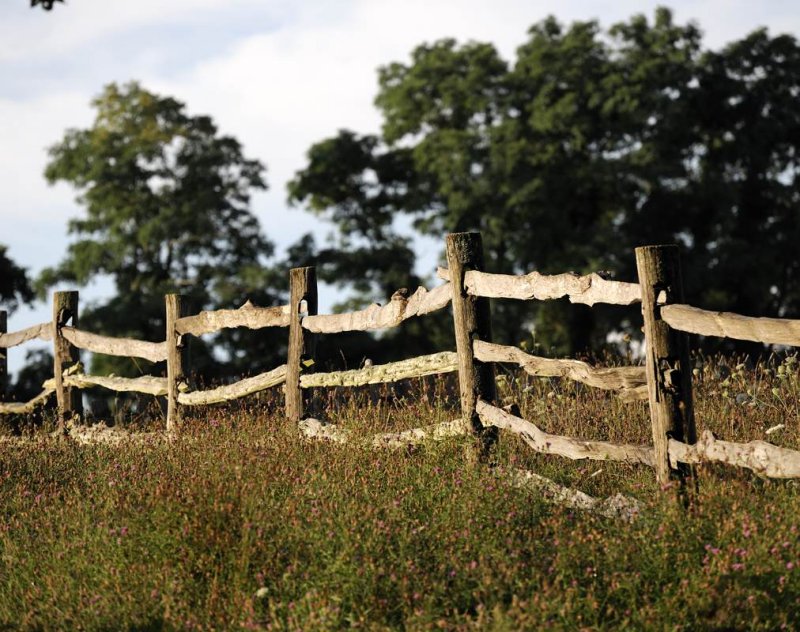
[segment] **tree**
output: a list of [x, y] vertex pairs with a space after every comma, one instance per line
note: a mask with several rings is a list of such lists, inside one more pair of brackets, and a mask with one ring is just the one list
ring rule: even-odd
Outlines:
[[29, 279], [25, 270], [14, 263], [7, 255], [7, 247], [0, 245], [0, 307], [12, 313], [22, 304], [30, 304], [35, 297]]
[[31, 7], [34, 7], [40, 4], [45, 11], [51, 11], [56, 1], [57, 2], [64, 2], [64, 0], [31, 0]]
[[[220, 134], [210, 117], [187, 115], [184, 104], [172, 98], [155, 95], [133, 82], [124, 86], [110, 85], [92, 102], [97, 114], [91, 129], [69, 129], [61, 141], [49, 149], [50, 159], [44, 174], [49, 182], [66, 181], [79, 191], [78, 201], [86, 213], [70, 221], [67, 231], [76, 238], [59, 266], [43, 271], [37, 283], [41, 290], [64, 280], [82, 285], [100, 276], [112, 277], [117, 293], [112, 299], [82, 311], [82, 326], [95, 331], [152, 340], [164, 339], [164, 293], [179, 292], [192, 297], [195, 309], [239, 306], [248, 298], [258, 305], [273, 305], [278, 299], [280, 283], [264, 263], [274, 250], [249, 208], [251, 191], [266, 189], [263, 164], [244, 156], [239, 141]], [[95, 369], [127, 374], [142, 371], [142, 364], [95, 356]], [[264, 346], [262, 332], [249, 358], [258, 366], [271, 359], [277, 345]], [[202, 368], [211, 362], [210, 348], [197, 344], [192, 349], [194, 366]], [[222, 338], [229, 342], [246, 334], [227, 332]], [[230, 346], [228, 356], [234, 361], [241, 355]]]
[[[550, 17], [532, 27], [512, 66], [504, 62], [491, 44], [445, 40], [416, 47], [409, 63], [393, 63], [380, 69], [376, 103], [383, 115], [382, 134], [361, 136], [345, 130], [309, 149], [309, 162], [289, 186], [290, 199], [333, 221], [352, 242], [363, 237], [372, 251], [393, 239], [391, 228], [400, 216], [410, 217], [419, 233], [439, 237], [450, 231], [481, 230], [489, 270], [515, 273], [614, 270], [624, 279], [635, 279], [633, 248], [642, 244], [679, 242], [683, 248], [689, 299], [697, 304], [767, 315], [800, 311], [797, 244], [798, 113], [793, 105], [798, 93], [800, 47], [791, 36], [771, 38], [761, 30], [717, 53], [703, 50], [698, 26], [674, 24], [670, 10], [659, 8], [652, 22], [640, 14], [603, 32], [597, 21], [577, 22], [566, 28]], [[572, 353], [599, 342], [610, 327], [628, 327], [638, 316], [632, 311], [579, 308], [560, 301], [529, 308], [504, 302], [496, 306], [497, 337], [516, 343], [528, 324], [537, 323], [537, 337], [548, 346]], [[754, 249], [746, 243], [757, 233], [772, 237]], [[596, 317], [604, 327], [592, 328]]]

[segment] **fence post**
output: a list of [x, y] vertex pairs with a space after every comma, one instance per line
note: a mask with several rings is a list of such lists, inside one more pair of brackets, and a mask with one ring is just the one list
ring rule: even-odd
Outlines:
[[473, 340], [491, 341], [490, 299], [468, 295], [464, 283], [465, 273], [470, 270], [483, 271], [483, 252], [481, 235], [477, 232], [448, 234], [446, 238], [446, 250], [452, 293], [452, 303], [457, 356], [462, 416], [464, 420], [483, 441], [483, 448], [485, 452], [496, 442], [497, 432], [495, 428], [484, 428], [476, 412], [476, 403], [479, 398], [492, 404], [497, 398], [493, 363], [484, 363], [474, 358]]
[[289, 276], [290, 286], [289, 315], [290, 313], [286, 377], [284, 388], [286, 415], [290, 421], [297, 423], [302, 419], [304, 412], [304, 398], [300, 383], [300, 374], [303, 362], [313, 360], [316, 339], [313, 333], [303, 330], [301, 307], [302, 300], [306, 302], [305, 314], [310, 315], [317, 315], [318, 299], [316, 273], [314, 267], [291, 268]]
[[185, 381], [185, 346], [182, 339], [176, 329], [176, 321], [185, 315], [186, 306], [180, 294], [167, 294], [165, 298], [166, 318], [167, 381], [167, 414], [166, 427], [167, 433], [172, 433], [178, 430], [181, 420], [180, 408], [177, 400], [180, 385]]
[[58, 421], [59, 427], [62, 431], [67, 432], [67, 423], [81, 416], [83, 411], [81, 394], [79, 389], [64, 385], [63, 374], [64, 370], [77, 364], [80, 360], [79, 349], [74, 346], [62, 336], [62, 327], [71, 321], [71, 326], [75, 328], [79, 327], [79, 293], [75, 291], [53, 292], [53, 322], [54, 376], [58, 409]]
[[[8, 350], [4, 347], [0, 347], [0, 401], [4, 401], [6, 396], [8, 385], [8, 369], [7, 360]], [[4, 310], [0, 310], [0, 335], [7, 333], [7, 312]]]
[[664, 484], [672, 477], [683, 481], [692, 470], [682, 464], [677, 470], [671, 470], [668, 455], [668, 442], [670, 438], [691, 444], [696, 443], [696, 431], [694, 421], [688, 335], [670, 328], [660, 317], [660, 304], [684, 303], [679, 251], [676, 245], [642, 246], [635, 250], [639, 281], [641, 288], [647, 380], [654, 446], [654, 465], [658, 482]]

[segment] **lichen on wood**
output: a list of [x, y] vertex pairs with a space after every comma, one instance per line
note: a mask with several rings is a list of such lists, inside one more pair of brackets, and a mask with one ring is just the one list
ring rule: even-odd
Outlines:
[[232, 384], [206, 390], [179, 393], [177, 398], [179, 404], [193, 406], [205, 405], [234, 400], [279, 385], [285, 381], [286, 371], [286, 365], [282, 365], [274, 369], [239, 381]]
[[636, 519], [642, 513], [643, 504], [637, 499], [619, 494], [602, 499], [598, 499], [578, 490], [562, 486], [556, 482], [530, 471], [518, 469], [514, 469], [505, 471], [501, 470], [497, 474], [505, 475], [512, 485], [522, 488], [532, 489], [542, 494], [548, 500], [556, 504], [586, 511], [610, 518], [619, 519], [630, 522]]
[[52, 322], [47, 322], [31, 326], [22, 330], [6, 333], [0, 335], [0, 347], [9, 348], [20, 345], [30, 340], [37, 339], [47, 341], [52, 340]]
[[[474, 271], [470, 271], [465, 274], [464, 282], [469, 294], [491, 298], [507, 298], [521, 300], [552, 300], [566, 297], [570, 302], [584, 304], [591, 306], [598, 303], [630, 305], [640, 302], [641, 292], [638, 284], [605, 279], [596, 273], [581, 276], [573, 272], [569, 272], [555, 275], [544, 275], [536, 271], [523, 275], [498, 274]], [[437, 272], [440, 279], [449, 280], [449, 270], [440, 267]]]
[[345, 386], [357, 386], [398, 381], [400, 380], [456, 371], [458, 366], [455, 352], [441, 352], [434, 354], [422, 356], [396, 362], [362, 368], [362, 369], [300, 375], [300, 383], [302, 388]]
[[54, 381], [51, 377], [50, 383], [41, 393], [32, 399], [26, 402], [0, 402], [0, 414], [27, 414], [31, 413], [39, 406], [45, 403], [55, 391]]
[[412, 296], [407, 298], [404, 290], [399, 290], [393, 294], [387, 305], [373, 304], [362, 310], [340, 314], [320, 315], [310, 315], [302, 319], [303, 328], [315, 333], [336, 333], [350, 331], [366, 331], [393, 327], [412, 317], [427, 314], [443, 308], [450, 302], [451, 294], [450, 285], [446, 284], [430, 290], [420, 286]]
[[653, 466], [653, 448], [649, 446], [631, 445], [619, 445], [602, 441], [582, 440], [546, 433], [531, 422], [523, 419], [479, 399], [476, 409], [484, 425], [490, 425], [516, 433], [532, 448], [537, 452], [560, 455], [574, 460], [583, 459], [619, 461], [629, 463], [638, 463]]
[[669, 439], [668, 446], [670, 462], [674, 467], [679, 463], [696, 464], [706, 462], [718, 462], [749, 469], [764, 476], [772, 478], [800, 478], [800, 452], [762, 441], [753, 441], [746, 443], [729, 442], [716, 439], [711, 431], [705, 430], [695, 444], [689, 445], [674, 439]]
[[661, 318], [671, 327], [677, 330], [707, 336], [723, 337], [769, 344], [778, 344], [794, 346], [800, 346], [800, 320], [749, 317], [734, 313], [709, 311], [682, 304], [664, 306], [660, 308]]
[[[135, 378], [112, 376], [99, 376], [65, 371], [63, 379], [63, 385], [79, 389], [84, 389], [98, 386], [118, 392], [137, 392], [157, 396], [167, 395], [167, 382], [165, 378], [150, 376], [142, 376]], [[56, 384], [52, 377], [44, 383], [45, 389]]]
[[97, 334], [66, 326], [61, 328], [62, 336], [73, 345], [78, 348], [87, 350], [96, 353], [127, 357], [138, 357], [154, 362], [165, 361], [167, 356], [165, 342], [154, 343], [135, 339], [110, 337]]
[[179, 318], [176, 322], [176, 329], [179, 334], [190, 334], [196, 336], [214, 332], [226, 328], [243, 327], [251, 329], [258, 329], [266, 327], [286, 327], [289, 323], [289, 306], [281, 306], [265, 308], [253, 306], [249, 301], [237, 309], [225, 309], [210, 311], [203, 311], [198, 314]]
[[645, 372], [644, 367], [616, 367], [596, 368], [583, 361], [567, 359], [550, 359], [530, 355], [518, 348], [480, 341], [474, 341], [474, 357], [487, 362], [500, 362], [517, 364], [528, 374], [539, 377], [557, 377], [568, 378], [596, 388], [618, 391], [618, 396], [625, 401], [633, 401], [646, 400], [648, 396]]

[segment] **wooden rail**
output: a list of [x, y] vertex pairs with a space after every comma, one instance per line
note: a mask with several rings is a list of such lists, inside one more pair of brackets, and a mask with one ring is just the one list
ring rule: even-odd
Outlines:
[[709, 311], [682, 304], [664, 306], [660, 308], [661, 318], [673, 329], [696, 334], [772, 344], [800, 346], [800, 320], [748, 317], [733, 313]]
[[[697, 441], [694, 423], [687, 333], [800, 347], [800, 320], [758, 318], [704, 310], [684, 304], [677, 247], [654, 246], [637, 249], [638, 283], [614, 281], [597, 274], [520, 275], [489, 274], [480, 270], [482, 259], [479, 235], [468, 233], [447, 236], [448, 269], [438, 269], [438, 276], [447, 282], [431, 290], [420, 288], [410, 295], [399, 289], [385, 305], [376, 304], [351, 313], [316, 315], [316, 277], [313, 267], [291, 270], [292, 294], [289, 305], [261, 308], [247, 302], [240, 309], [207, 311], [185, 316], [180, 296], [168, 296], [165, 341], [153, 342], [105, 336], [78, 329], [77, 292], [55, 293], [52, 321], [7, 334], [5, 322], [0, 322], [0, 349], [10, 348], [32, 340], [53, 340], [55, 354], [54, 377], [45, 382], [41, 393], [28, 402], [0, 402], [0, 414], [26, 414], [50, 400], [55, 392], [62, 421], [80, 414], [79, 390], [97, 386], [119, 392], [136, 392], [168, 398], [168, 429], [178, 430], [181, 406], [200, 406], [226, 402], [284, 384], [287, 414], [304, 434], [339, 441], [348, 440], [345, 430], [309, 417], [310, 388], [355, 387], [458, 371], [463, 416], [458, 421], [374, 436], [375, 447], [395, 447], [474, 432], [490, 448], [498, 428], [516, 434], [534, 450], [575, 459], [612, 460], [654, 466], [659, 481], [691, 475], [690, 466], [709, 461], [747, 468], [770, 478], [800, 478], [800, 453], [761, 441], [738, 443], [723, 441], [704, 431]], [[515, 347], [491, 343], [488, 298], [527, 300], [569, 299], [572, 303], [632, 305], [641, 302], [644, 322], [646, 366], [599, 368], [577, 360], [535, 357]], [[624, 401], [649, 400], [653, 435], [653, 446], [621, 445], [554, 435], [495, 405], [493, 363], [514, 363], [531, 376], [568, 378], [592, 387], [613, 391]], [[439, 310], [453, 303], [456, 352], [449, 351], [348, 371], [314, 373], [314, 335], [353, 331], [372, 331], [397, 326], [406, 320]], [[184, 335], [199, 336], [232, 327], [288, 327], [290, 340], [286, 364], [260, 374], [208, 390], [190, 391], [187, 364], [182, 352]], [[155, 362], [167, 360], [167, 377], [147, 376], [128, 378], [83, 374], [77, 350], [114, 355], [140, 357]]]
[[37, 408], [45, 403], [52, 395], [55, 391], [54, 384], [48, 388], [46, 388], [38, 395], [26, 402], [0, 402], [0, 414], [19, 415], [33, 413]]
[[775, 478], [800, 478], [800, 452], [784, 448], [762, 441], [753, 441], [746, 443], [729, 442], [716, 439], [711, 431], [704, 431], [695, 444], [689, 445], [670, 438], [668, 447], [670, 460], [674, 468], [678, 463], [697, 464], [707, 462], [717, 462], [749, 469], [766, 477]]
[[[135, 392], [157, 396], [163, 396], [167, 394], [167, 383], [165, 378], [150, 376], [142, 376], [135, 378], [128, 378], [113, 376], [99, 376], [77, 373], [63, 377], [64, 384], [77, 389], [84, 389], [99, 386], [117, 392]], [[45, 386], [55, 382], [48, 380]]]
[[[608, 280], [595, 273], [582, 276], [572, 272], [555, 275], [543, 275], [536, 271], [521, 276], [471, 271], [465, 275], [464, 282], [469, 294], [490, 298], [505, 298], [521, 300], [552, 300], [566, 297], [570, 302], [584, 304], [591, 306], [598, 303], [625, 305], [632, 305], [641, 301], [641, 291], [638, 284]], [[449, 270], [440, 267], [437, 272], [440, 279], [449, 280]]]
[[286, 327], [289, 323], [289, 306], [282, 306], [265, 308], [255, 307], [248, 301], [241, 307], [237, 309], [227, 309], [211, 311], [203, 311], [196, 315], [179, 318], [176, 322], [176, 330], [178, 334], [189, 334], [197, 336], [218, 331], [225, 328], [244, 327], [251, 329], [258, 329], [266, 327]]
[[286, 364], [269, 371], [244, 379], [229, 385], [221, 386], [213, 389], [179, 393], [177, 398], [179, 404], [192, 406], [205, 405], [229, 401], [253, 394], [283, 383], [286, 378]]
[[11, 348], [22, 344], [28, 341], [37, 339], [47, 341], [52, 340], [52, 323], [48, 322], [38, 324], [15, 332], [0, 334], [0, 347], [5, 348]]
[[92, 333], [71, 327], [66, 326], [61, 329], [63, 337], [75, 347], [95, 353], [127, 357], [138, 357], [154, 362], [164, 361], [167, 357], [166, 342], [156, 343], [127, 338], [115, 338]]
[[314, 333], [336, 333], [350, 331], [368, 331], [393, 327], [410, 318], [434, 312], [446, 306], [451, 301], [451, 289], [448, 283], [429, 291], [422, 287], [418, 288], [411, 297], [406, 298], [404, 289], [395, 292], [387, 305], [374, 304], [362, 310], [342, 314], [320, 315], [310, 315], [302, 319], [302, 327]]
[[544, 432], [533, 423], [483, 401], [478, 401], [477, 410], [484, 424], [507, 430], [517, 434], [532, 448], [538, 452], [563, 456], [574, 460], [585, 459], [619, 461], [629, 463], [637, 463], [653, 466], [653, 448], [649, 446], [629, 445], [619, 445], [602, 441], [580, 440]]
[[638, 401], [647, 399], [647, 385], [644, 367], [625, 367], [595, 368], [585, 362], [567, 359], [550, 359], [530, 355], [518, 348], [479, 341], [475, 341], [474, 346], [475, 357], [486, 362], [495, 362], [517, 364], [528, 374], [539, 377], [557, 377], [568, 378], [595, 388], [618, 391], [618, 396], [624, 401]]
[[458, 367], [456, 352], [441, 352], [433, 354], [385, 364], [366, 367], [361, 369], [304, 375], [300, 376], [301, 388], [345, 386], [349, 387], [391, 382], [437, 374], [441, 374], [456, 371]]

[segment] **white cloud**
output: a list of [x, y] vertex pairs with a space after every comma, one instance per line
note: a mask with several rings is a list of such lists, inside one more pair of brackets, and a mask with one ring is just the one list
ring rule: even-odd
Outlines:
[[[78, 47], [84, 47], [99, 39], [112, 37], [116, 34], [148, 25], [181, 24], [212, 10], [240, 11], [251, 9], [261, 4], [256, 0], [139, 0], [133, 1], [115, 0], [67, 0], [66, 5], [56, 5], [51, 13], [29, 8], [28, 3], [20, 0], [6, 1], [0, 11], [0, 62], [35, 56], [66, 54]], [[277, 16], [286, 14], [290, 2], [270, 2]]]
[[[388, 0], [359, 0], [346, 5], [349, 10], [332, 13], [328, 2], [303, 2], [304, 12], [275, 30], [248, 37], [223, 56], [200, 62], [192, 71], [175, 81], [166, 81], [157, 76], [148, 79], [149, 85], [186, 101], [194, 112], [210, 112], [225, 131], [241, 139], [249, 153], [268, 163], [271, 192], [258, 198], [257, 209], [268, 233], [284, 246], [309, 230], [324, 231], [312, 217], [300, 213], [284, 214], [285, 183], [305, 163], [304, 154], [312, 143], [332, 135], [342, 127], [365, 133], [379, 130], [380, 118], [372, 103], [377, 91], [377, 67], [392, 61], [408, 61], [411, 50], [420, 43], [446, 37], [493, 42], [506, 60], [513, 61], [516, 47], [525, 41], [528, 27], [554, 11], [563, 22], [598, 17], [605, 26], [642, 12], [651, 17], [658, 2], [643, 3], [632, 0], [610, 3], [564, 2], [556, 6], [550, 3], [513, 0], [498, 0], [490, 4], [480, 0], [407, 0], [401, 3]], [[723, 2], [711, 0], [705, 2], [677, 3], [676, 20], [680, 23], [698, 17], [713, 45], [718, 46], [751, 30], [756, 25], [752, 10], [721, 20]]]
[[50, 94], [27, 101], [0, 100], [0, 190], [2, 194], [0, 206], [0, 223], [4, 227], [2, 241], [11, 245], [11, 255], [20, 262], [37, 267], [52, 263], [58, 253], [52, 248], [43, 252], [33, 248], [32, 244], [48, 234], [50, 243], [63, 242], [63, 235], [74, 193], [64, 186], [48, 187], [44, 179], [43, 174], [47, 159], [46, 149], [60, 138], [67, 126], [83, 126], [91, 123], [91, 113], [85, 96], [77, 93]]

